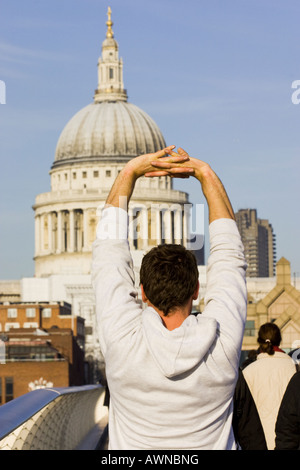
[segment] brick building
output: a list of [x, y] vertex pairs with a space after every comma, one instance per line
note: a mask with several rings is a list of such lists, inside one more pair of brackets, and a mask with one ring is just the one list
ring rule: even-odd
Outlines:
[[70, 305], [64, 302], [60, 303], [6, 303], [0, 305], [0, 405], [10, 400], [37, 388], [46, 387], [62, 387], [86, 384], [85, 374], [84, 349], [84, 320], [80, 317], [73, 317]]

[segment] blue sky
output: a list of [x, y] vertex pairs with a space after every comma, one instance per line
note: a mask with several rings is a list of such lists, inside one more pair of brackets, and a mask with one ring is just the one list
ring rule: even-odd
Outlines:
[[[300, 212], [299, 197], [300, 105], [292, 103], [292, 83], [300, 78], [300, 1], [294, 0], [154, 0], [150, 2], [134, 0], [1, 0], [0, 55], [0, 78], [6, 87], [6, 104], [0, 104], [0, 279], [17, 279], [34, 275], [34, 213], [32, 209], [36, 195], [50, 190], [49, 171], [54, 159], [55, 148], [62, 129], [74, 114], [92, 101], [97, 82], [97, 62], [105, 36], [108, 5], [112, 10], [113, 29], [124, 64], [124, 80], [130, 101], [146, 111], [158, 124], [168, 144], [182, 146], [193, 156], [209, 162], [224, 183], [235, 210], [242, 208], [256, 208], [260, 218], [270, 219], [277, 241], [277, 259], [284, 255], [291, 263], [292, 272], [300, 276]], [[192, 203], [204, 203], [199, 184], [194, 180], [177, 181], [175, 187], [188, 192]]]

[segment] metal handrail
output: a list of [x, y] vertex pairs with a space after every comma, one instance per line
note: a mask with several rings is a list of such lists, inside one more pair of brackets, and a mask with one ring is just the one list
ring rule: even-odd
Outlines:
[[56, 399], [61, 396], [69, 394], [78, 393], [99, 389], [99, 392], [104, 388], [100, 385], [88, 385], [84, 386], [80, 386], [56, 388], [46, 388], [34, 390], [14, 399], [7, 403], [0, 406], [0, 440], [4, 438], [27, 421], [33, 416]]

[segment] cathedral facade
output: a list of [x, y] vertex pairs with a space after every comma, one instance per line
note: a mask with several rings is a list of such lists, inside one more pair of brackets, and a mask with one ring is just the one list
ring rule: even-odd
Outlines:
[[[34, 206], [35, 216], [35, 276], [42, 277], [57, 274], [90, 274], [92, 244], [95, 239], [96, 226], [109, 191], [118, 173], [129, 160], [139, 155], [159, 151], [167, 145], [159, 128], [150, 116], [137, 106], [129, 102], [123, 81], [123, 63], [119, 56], [118, 45], [112, 30], [111, 13], [109, 9], [106, 37], [102, 45], [102, 54], [98, 62], [98, 85], [94, 95], [94, 101], [76, 113], [65, 126], [58, 140], [53, 164], [50, 171], [51, 181], [51, 191], [37, 196]], [[188, 197], [186, 193], [174, 190], [172, 186], [172, 179], [168, 177], [146, 178], [138, 180], [129, 207], [129, 238], [134, 260], [138, 265], [141, 253], [162, 242], [172, 242], [187, 245]]]

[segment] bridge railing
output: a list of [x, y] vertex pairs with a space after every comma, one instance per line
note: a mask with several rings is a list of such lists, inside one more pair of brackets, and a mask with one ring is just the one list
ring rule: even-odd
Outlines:
[[100, 384], [74, 387], [58, 388], [45, 388], [32, 391], [9, 402], [0, 407], [0, 450], [69, 450], [96, 449], [100, 439], [106, 428], [107, 422], [108, 408], [104, 406], [105, 390]]

